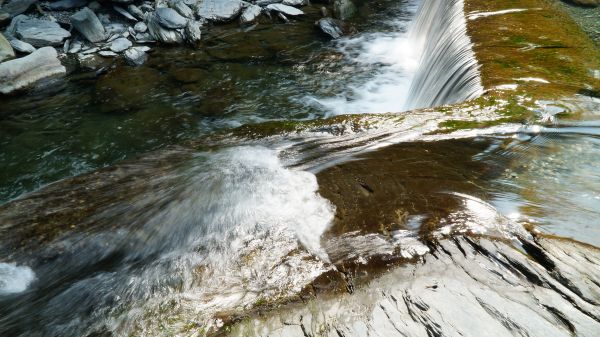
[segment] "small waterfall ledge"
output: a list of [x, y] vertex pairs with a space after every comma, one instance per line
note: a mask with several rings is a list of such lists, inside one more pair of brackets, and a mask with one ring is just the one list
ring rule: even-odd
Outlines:
[[483, 87], [479, 70], [479, 65], [474, 52], [471, 40], [467, 33], [467, 25], [463, 0], [424, 0], [421, 4], [411, 30], [410, 38], [414, 43], [416, 54], [419, 58], [419, 65], [412, 79], [405, 109], [409, 110], [458, 103], [473, 99], [480, 96], [483, 92]]

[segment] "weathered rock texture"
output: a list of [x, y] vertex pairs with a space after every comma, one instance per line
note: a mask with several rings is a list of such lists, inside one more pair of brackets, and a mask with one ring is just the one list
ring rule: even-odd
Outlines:
[[25, 57], [5, 62], [0, 65], [0, 93], [5, 94], [28, 87], [40, 80], [51, 77], [66, 74], [66, 69], [61, 64], [57, 57], [57, 53], [55, 49], [51, 47], [45, 47], [37, 50]]

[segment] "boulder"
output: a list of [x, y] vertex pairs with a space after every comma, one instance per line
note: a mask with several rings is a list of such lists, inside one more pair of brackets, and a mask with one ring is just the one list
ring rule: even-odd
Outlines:
[[90, 0], [61, 0], [54, 2], [50, 2], [48, 5], [49, 8], [53, 10], [66, 10], [83, 7], [87, 5], [89, 1]]
[[201, 41], [201, 28], [202, 24], [199, 22], [191, 20], [190, 19], [186, 26], [185, 31], [185, 37], [187, 42], [191, 44], [195, 44], [200, 41]]
[[[147, 13], [145, 19], [146, 24], [148, 28], [150, 35], [156, 40], [163, 43], [172, 44], [181, 44], [184, 40], [182, 35], [179, 31], [165, 28], [160, 24], [158, 19], [155, 13]], [[145, 34], [143, 33], [136, 35], [136, 40], [141, 34]]]
[[94, 43], [104, 41], [106, 38], [106, 33], [104, 28], [100, 21], [96, 15], [93, 11], [86, 7], [71, 16], [71, 22], [74, 28], [82, 34], [89, 41]]
[[131, 21], [136, 21], [139, 20], [135, 17], [133, 15], [123, 8], [119, 6], [114, 5], [113, 8], [114, 10], [125, 18]]
[[244, 25], [245, 24], [249, 24], [255, 22], [260, 16], [262, 12], [262, 7], [261, 7], [257, 5], [250, 5], [244, 9], [240, 17], [240, 23]]
[[178, 12], [171, 8], [166, 7], [156, 8], [155, 15], [160, 25], [166, 28], [173, 29], [179, 29], [184, 28], [187, 24], [187, 19], [178, 13]]
[[357, 9], [352, 0], [334, 0], [333, 7], [333, 13], [334, 17], [341, 20], [345, 20], [351, 17], [356, 13]]
[[242, 10], [245, 6], [244, 2], [240, 0], [201, 0], [197, 7], [197, 15], [202, 18], [212, 21], [219, 22], [225, 22], [230, 21], [234, 19], [240, 14]]
[[12, 30], [15, 37], [36, 47], [57, 46], [63, 45], [65, 39], [72, 35], [66, 30], [60, 27], [60, 25], [55, 22], [33, 18], [23, 15], [19, 15], [13, 19], [8, 30]]
[[143, 65], [146, 61], [148, 57], [143, 47], [134, 47], [127, 50], [126, 50], [124, 54], [126, 63], [132, 66], [139, 66]]
[[185, 4], [183, 0], [174, 0], [169, 3], [170, 7], [174, 9], [176, 11], [182, 16], [186, 18], [194, 18], [194, 14], [192, 9], [190, 7]]
[[132, 42], [126, 38], [124, 37], [120, 37], [111, 42], [110, 47], [111, 51], [117, 53], [123, 52], [124, 51], [128, 49], [132, 46]]
[[17, 52], [29, 54], [35, 51], [37, 49], [30, 44], [16, 39], [14, 39], [9, 41], [14, 50], [18, 51]]
[[0, 33], [0, 62], [11, 59], [15, 57], [15, 54], [12, 46], [6, 38]]
[[305, 13], [303, 11], [291, 6], [280, 4], [271, 4], [266, 6], [266, 9], [271, 11], [275, 11], [282, 14], [290, 16], [297, 16], [302, 15]]
[[133, 4], [129, 4], [127, 8], [128, 12], [133, 15], [133, 16], [139, 20], [144, 20], [144, 13], [140, 8]]
[[57, 53], [55, 49], [51, 47], [43, 47], [24, 57], [4, 62], [0, 64], [0, 93], [7, 94], [26, 88], [34, 84], [43, 79], [67, 74], [65, 68], [57, 58]]
[[27, 11], [31, 5], [37, 2], [37, 0], [14, 0], [9, 3], [4, 5], [0, 9], [0, 23], [6, 21], [19, 15]]
[[328, 35], [332, 38], [335, 39], [339, 38], [344, 35], [344, 30], [343, 28], [344, 24], [342, 21], [327, 17], [319, 20], [317, 24], [321, 31]]

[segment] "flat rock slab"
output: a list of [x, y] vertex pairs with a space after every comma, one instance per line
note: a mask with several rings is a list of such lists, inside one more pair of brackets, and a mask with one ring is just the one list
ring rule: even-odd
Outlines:
[[14, 39], [10, 41], [10, 43], [14, 50], [18, 51], [18, 52], [30, 54], [36, 50], [37, 49], [30, 44], [16, 39]]
[[71, 16], [71, 22], [74, 28], [82, 34], [89, 41], [94, 43], [102, 41], [106, 39], [106, 32], [103, 26], [100, 21], [96, 15], [93, 11], [86, 7]]
[[28, 87], [43, 79], [62, 75], [66, 74], [66, 69], [60, 62], [57, 57], [57, 53], [55, 49], [51, 47], [44, 47], [35, 51], [29, 55], [21, 58], [5, 62], [0, 64], [0, 93], [4, 94], [8, 94]]
[[243, 2], [239, 0], [202, 0], [197, 7], [197, 15], [202, 18], [217, 22], [223, 22], [230, 21], [236, 18], [241, 12], [245, 6]]
[[70, 32], [62, 28], [58, 23], [50, 21], [38, 19], [20, 15], [14, 18], [11, 24], [14, 28], [15, 36], [21, 40], [30, 44], [37, 48], [49, 46], [58, 46], [62, 45], [65, 39], [71, 36]]
[[267, 6], [266, 7], [267, 10], [275, 11], [289, 16], [295, 16], [304, 15], [303, 11], [291, 6], [280, 4], [271, 4]]
[[121, 37], [111, 42], [110, 47], [110, 48], [113, 52], [118, 53], [122, 52], [126, 50], [132, 46], [132, 42], [127, 39], [128, 38]]

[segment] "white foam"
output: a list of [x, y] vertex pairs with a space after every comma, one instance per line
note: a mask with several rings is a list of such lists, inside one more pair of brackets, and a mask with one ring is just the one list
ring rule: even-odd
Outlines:
[[13, 263], [0, 263], [0, 295], [20, 293], [26, 290], [35, 279], [35, 274], [28, 266], [18, 266]]

